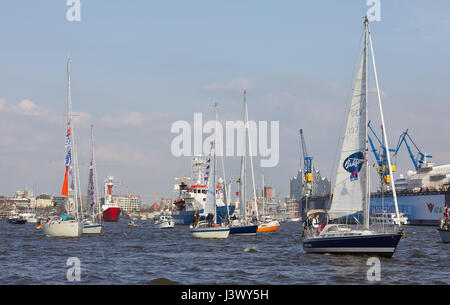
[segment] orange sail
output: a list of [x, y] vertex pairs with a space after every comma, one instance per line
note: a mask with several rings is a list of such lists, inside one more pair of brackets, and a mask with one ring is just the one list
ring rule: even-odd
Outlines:
[[66, 166], [65, 177], [64, 176], [64, 181], [61, 194], [64, 196], [68, 196], [68, 166]]

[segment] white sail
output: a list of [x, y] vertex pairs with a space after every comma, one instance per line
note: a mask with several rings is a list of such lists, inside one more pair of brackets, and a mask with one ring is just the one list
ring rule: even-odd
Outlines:
[[366, 134], [367, 119], [366, 112], [366, 85], [367, 48], [365, 47], [362, 57], [353, 92], [351, 106], [349, 110], [346, 128], [334, 186], [332, 203], [328, 213], [331, 219], [347, 216], [356, 212], [362, 211], [365, 198], [365, 181], [362, 169], [365, 160]]

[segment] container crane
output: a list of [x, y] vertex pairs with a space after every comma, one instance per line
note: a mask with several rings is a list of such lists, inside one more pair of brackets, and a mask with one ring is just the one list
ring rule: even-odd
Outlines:
[[303, 133], [302, 129], [299, 130], [301, 140], [302, 148], [304, 163], [304, 179], [305, 183], [304, 187], [305, 191], [305, 195], [308, 197], [311, 196], [312, 192], [313, 173], [312, 168], [312, 163], [313, 157], [309, 155], [308, 154], [306, 144]]
[[[370, 124], [371, 123], [369, 120], [368, 125], [369, 129], [379, 144], [380, 146], [380, 151], [378, 152], [373, 142], [372, 138], [368, 134], [368, 139], [373, 153], [375, 157], [378, 166], [377, 170], [379, 174], [380, 178], [380, 184], [382, 187], [390, 184], [391, 179], [387, 162], [387, 153], [384, 144], [377, 135]], [[392, 172], [396, 172], [396, 165], [392, 163], [391, 168]], [[397, 150], [389, 149], [390, 152], [394, 152]]]
[[[432, 158], [432, 156], [423, 154], [409, 135], [408, 133], [408, 129], [400, 135], [396, 150], [394, 156], [398, 153], [399, 148], [400, 148], [402, 143], [405, 143], [406, 146], [410, 157], [414, 166], [416, 171], [426, 165], [426, 158]], [[409, 140], [417, 151], [416, 156], [414, 156], [413, 151], [412, 153], [411, 147], [408, 143], [407, 139], [409, 139]]]

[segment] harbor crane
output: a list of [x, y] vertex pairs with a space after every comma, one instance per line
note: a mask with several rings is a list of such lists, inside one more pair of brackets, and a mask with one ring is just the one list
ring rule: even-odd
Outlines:
[[305, 183], [304, 186], [305, 192], [305, 196], [307, 197], [311, 196], [312, 192], [313, 173], [312, 168], [312, 163], [313, 157], [308, 154], [306, 144], [303, 133], [303, 129], [299, 130], [300, 135], [302, 148], [304, 163], [304, 179]]
[[[388, 166], [387, 155], [386, 149], [384, 144], [376, 134], [374, 130], [370, 124], [372, 123], [369, 120], [368, 125], [369, 129], [379, 144], [380, 146], [379, 152], [375, 147], [374, 143], [369, 134], [368, 139], [373, 153], [375, 157], [378, 166], [377, 170], [379, 174], [380, 178], [380, 186], [385, 189], [390, 183], [391, 179]], [[396, 165], [392, 163], [391, 168], [392, 172], [396, 172]], [[395, 149], [389, 149], [389, 151], [395, 153]]]
[[[398, 153], [398, 151], [404, 142], [408, 151], [408, 152], [413, 164], [416, 171], [426, 165], [426, 158], [432, 158], [432, 156], [422, 153], [415, 143], [409, 135], [408, 133], [408, 129], [405, 129], [407, 130], [400, 135], [396, 150], [394, 156]], [[409, 140], [416, 150], [416, 155], [414, 155], [411, 149], [411, 147], [408, 143], [408, 138]]]

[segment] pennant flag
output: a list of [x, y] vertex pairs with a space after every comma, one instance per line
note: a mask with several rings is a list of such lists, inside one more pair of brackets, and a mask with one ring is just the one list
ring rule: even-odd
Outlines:
[[72, 159], [71, 154], [71, 150], [69, 149], [67, 153], [65, 163], [66, 167], [71, 165]]
[[71, 133], [70, 122], [67, 123], [68, 127], [66, 134], [67, 137], [69, 137]]
[[62, 189], [61, 194], [62, 195], [64, 196], [68, 196], [68, 166], [66, 166], [66, 168], [64, 180]]

